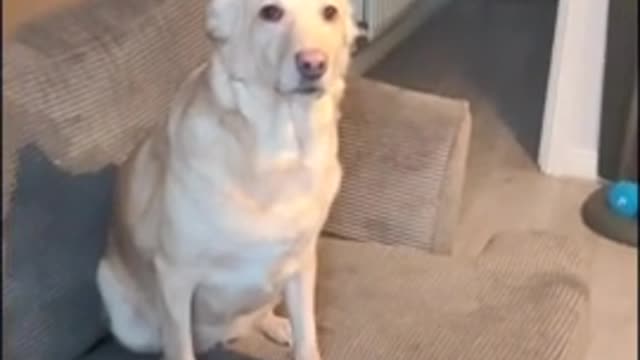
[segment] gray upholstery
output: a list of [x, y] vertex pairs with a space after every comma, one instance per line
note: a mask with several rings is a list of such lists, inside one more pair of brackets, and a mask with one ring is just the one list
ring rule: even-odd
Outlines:
[[57, 168], [34, 147], [30, 146], [21, 151], [16, 201], [11, 214], [7, 233], [9, 240], [4, 274], [3, 297], [4, 352], [8, 359], [25, 360], [56, 359], [71, 359], [79, 355], [108, 331], [101, 309], [101, 303], [95, 281], [95, 271], [98, 259], [102, 254], [109, 216], [114, 172], [112, 168], [93, 174], [71, 176]]
[[[33, 360], [64, 360], [74, 358], [86, 350], [107, 333], [95, 282], [95, 270], [103, 245], [109, 213], [113, 170], [102, 170], [110, 164], [122, 161], [140, 138], [156, 123], [166, 118], [169, 103], [177, 87], [191, 70], [207, 58], [210, 48], [204, 32], [203, 2], [199, 0], [87, 0], [77, 7], [29, 25], [18, 31], [16, 38], [3, 45], [3, 229], [3, 250], [7, 275], [3, 288], [4, 336], [5, 354], [8, 359]], [[18, 182], [16, 192], [14, 177], [16, 170]]]

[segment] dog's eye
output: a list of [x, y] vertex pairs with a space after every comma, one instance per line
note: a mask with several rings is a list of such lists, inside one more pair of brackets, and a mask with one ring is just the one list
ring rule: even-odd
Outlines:
[[282, 19], [282, 18], [284, 14], [284, 10], [280, 7], [276, 5], [265, 5], [260, 11], [260, 16], [263, 20], [271, 22], [276, 22]]
[[335, 6], [331, 5], [329, 5], [324, 7], [323, 11], [323, 15], [324, 19], [328, 21], [332, 21], [336, 18], [338, 14], [338, 10]]

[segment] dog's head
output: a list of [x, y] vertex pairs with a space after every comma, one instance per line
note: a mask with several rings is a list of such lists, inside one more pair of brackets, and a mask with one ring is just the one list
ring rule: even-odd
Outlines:
[[207, 27], [210, 34], [215, 40], [217, 55], [221, 57], [234, 78], [271, 87], [283, 94], [313, 94], [322, 92], [344, 77], [348, 67], [351, 47], [357, 32], [353, 19], [350, 0], [210, 0], [207, 15]]

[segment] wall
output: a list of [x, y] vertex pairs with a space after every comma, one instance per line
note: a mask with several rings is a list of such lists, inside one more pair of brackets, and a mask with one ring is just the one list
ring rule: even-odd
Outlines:
[[601, 112], [604, 62], [605, 56], [607, 19], [609, 0], [560, 0], [557, 17], [556, 30], [544, 117], [539, 162], [542, 172], [552, 175], [577, 177], [592, 179], [597, 179], [598, 149]]
[[617, 180], [622, 166], [622, 146], [629, 131], [628, 119], [635, 82], [637, 65], [638, 17], [638, 5], [637, 0], [618, 0], [610, 2], [607, 41], [607, 53], [605, 69], [604, 90], [602, 108], [602, 125], [600, 131], [599, 176], [609, 180]]

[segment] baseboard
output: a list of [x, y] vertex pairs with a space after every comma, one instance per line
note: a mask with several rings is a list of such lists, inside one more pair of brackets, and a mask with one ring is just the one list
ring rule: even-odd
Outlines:
[[381, 60], [396, 46], [405, 39], [423, 23], [427, 19], [450, 0], [417, 0], [415, 5], [404, 15], [389, 29], [383, 34], [359, 50], [352, 61], [351, 72], [357, 75], [362, 75]]
[[542, 172], [549, 175], [563, 177], [569, 177], [590, 180], [599, 180], [598, 170], [598, 152], [590, 150], [574, 148], [563, 151], [564, 156], [552, 159], [547, 165], [541, 168]]

